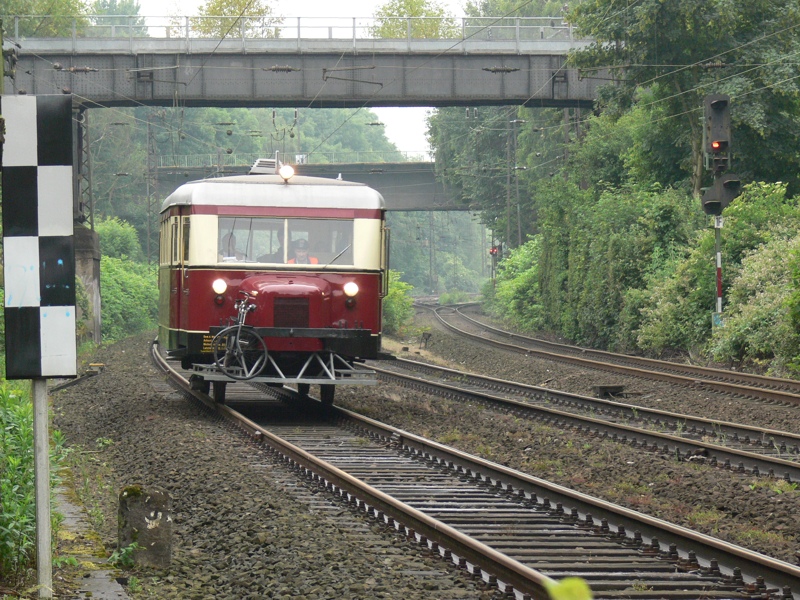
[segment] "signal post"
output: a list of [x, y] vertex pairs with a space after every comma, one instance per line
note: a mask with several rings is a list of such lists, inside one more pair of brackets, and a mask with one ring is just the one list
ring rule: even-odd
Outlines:
[[702, 197], [702, 208], [706, 214], [714, 216], [715, 238], [716, 297], [715, 311], [712, 315], [712, 326], [722, 326], [722, 270], [721, 247], [721, 230], [723, 226], [722, 210], [741, 192], [741, 182], [738, 176], [725, 172], [731, 167], [732, 145], [730, 107], [730, 97], [722, 94], [714, 94], [704, 97], [703, 149], [705, 169], [713, 172], [714, 179], [711, 187], [707, 188]]

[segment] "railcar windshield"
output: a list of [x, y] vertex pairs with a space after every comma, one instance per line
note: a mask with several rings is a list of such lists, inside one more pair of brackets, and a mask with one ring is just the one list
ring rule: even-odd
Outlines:
[[337, 219], [291, 219], [256, 217], [220, 217], [218, 221], [218, 262], [246, 262], [280, 264], [327, 264], [353, 266], [353, 221]]

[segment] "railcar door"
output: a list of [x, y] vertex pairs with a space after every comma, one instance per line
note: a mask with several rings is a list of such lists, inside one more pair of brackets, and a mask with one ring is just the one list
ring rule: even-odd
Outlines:
[[170, 279], [169, 286], [169, 299], [170, 327], [176, 329], [178, 346], [186, 346], [187, 338], [185, 334], [188, 316], [188, 282], [186, 277], [185, 250], [188, 239], [188, 217], [178, 214], [169, 217], [168, 228], [168, 246], [165, 250], [167, 254], [168, 270]]
[[[190, 310], [189, 306], [190, 298], [189, 282], [190, 272], [188, 268], [190, 227], [190, 220], [188, 214], [181, 214], [179, 224], [176, 270], [179, 272], [180, 312], [180, 329], [184, 332], [189, 331], [189, 322]], [[188, 208], [181, 207], [181, 213], [188, 210]], [[184, 334], [188, 341], [188, 336]]]
[[181, 274], [176, 266], [177, 262], [176, 255], [178, 245], [179, 227], [180, 217], [172, 215], [168, 217], [167, 221], [162, 228], [164, 260], [166, 267], [165, 273], [169, 279], [167, 284], [169, 292], [168, 300], [169, 318], [169, 326], [174, 337], [169, 345], [173, 349], [183, 343], [179, 333], [181, 318], [180, 288]]

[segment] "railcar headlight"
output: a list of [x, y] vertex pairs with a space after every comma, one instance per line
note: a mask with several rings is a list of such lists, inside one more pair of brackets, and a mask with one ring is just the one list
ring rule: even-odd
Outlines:
[[351, 297], [351, 298], [357, 295], [359, 290], [358, 286], [355, 282], [351, 281], [343, 285], [343, 290], [346, 296]]
[[286, 183], [294, 174], [294, 169], [290, 165], [284, 164], [279, 169], [278, 173], [284, 180]]
[[225, 280], [221, 279], [216, 279], [212, 284], [212, 288], [215, 293], [219, 295], [224, 294], [227, 289], [227, 284]]

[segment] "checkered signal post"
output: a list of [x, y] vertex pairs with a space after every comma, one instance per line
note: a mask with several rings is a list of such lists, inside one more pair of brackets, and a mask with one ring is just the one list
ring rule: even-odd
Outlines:
[[77, 376], [75, 268], [73, 232], [72, 96], [0, 96], [0, 111], [5, 121], [6, 132], [2, 155], [2, 215], [4, 262], [6, 354], [6, 378], [11, 379], [30, 379], [54, 377], [72, 377]]

